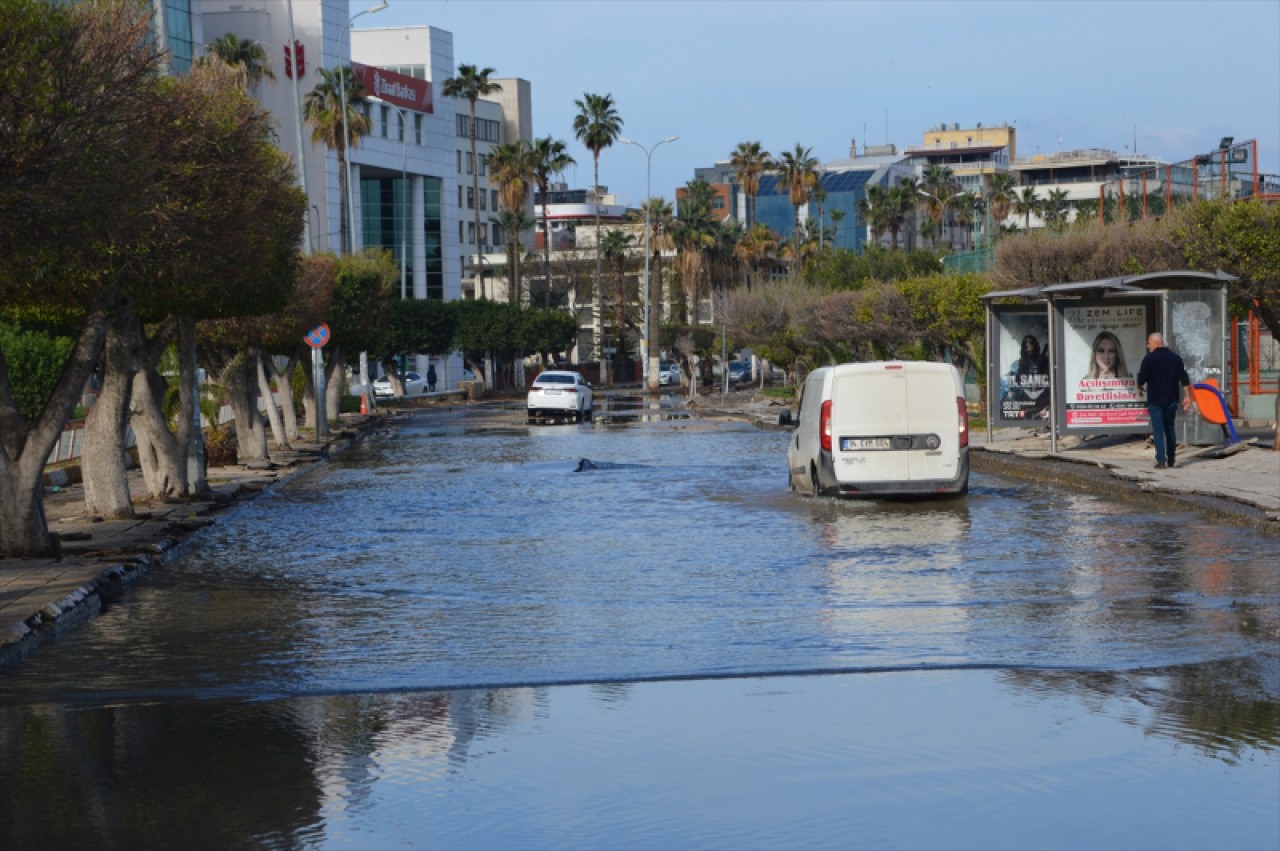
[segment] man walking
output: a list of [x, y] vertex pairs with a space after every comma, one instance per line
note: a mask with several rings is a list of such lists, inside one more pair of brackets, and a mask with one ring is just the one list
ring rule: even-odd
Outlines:
[[1141, 363], [1137, 377], [1138, 390], [1146, 393], [1146, 403], [1153, 434], [1157, 469], [1175, 467], [1176, 451], [1175, 421], [1180, 397], [1184, 410], [1190, 410], [1191, 398], [1182, 391], [1191, 383], [1181, 357], [1166, 347], [1163, 335], [1157, 332], [1149, 335], [1147, 342], [1148, 353]]

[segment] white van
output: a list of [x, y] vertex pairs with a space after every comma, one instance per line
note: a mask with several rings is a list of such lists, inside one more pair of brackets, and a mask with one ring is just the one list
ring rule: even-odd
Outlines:
[[962, 376], [956, 368], [945, 363], [893, 361], [850, 364], [821, 368], [809, 374], [802, 389], [797, 427], [788, 448], [789, 487], [812, 494], [847, 497], [961, 494], [967, 492], [969, 476], [968, 423]]

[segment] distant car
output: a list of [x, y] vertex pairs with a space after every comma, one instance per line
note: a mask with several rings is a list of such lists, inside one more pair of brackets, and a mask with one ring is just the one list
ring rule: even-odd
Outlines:
[[752, 377], [751, 364], [749, 361], [730, 361], [728, 365], [730, 382], [735, 384], [750, 382]]
[[[404, 377], [404, 393], [406, 397], [425, 393], [427, 389], [427, 382], [422, 376], [415, 372], [407, 372]], [[395, 396], [394, 389], [389, 377], [385, 376], [373, 382], [374, 395], [378, 398], [390, 398]]]
[[679, 365], [675, 363], [661, 363], [658, 375], [660, 386], [679, 386], [681, 382], [681, 373]]
[[538, 375], [529, 389], [527, 403], [527, 413], [530, 421], [543, 417], [571, 417], [576, 423], [591, 419], [593, 414], [593, 391], [580, 373], [568, 370], [549, 370]]

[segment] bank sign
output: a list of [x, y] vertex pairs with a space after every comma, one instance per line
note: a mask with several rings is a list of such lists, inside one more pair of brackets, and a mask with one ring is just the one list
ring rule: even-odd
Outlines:
[[366, 93], [408, 110], [426, 113], [434, 113], [431, 82], [380, 68], [352, 62], [351, 66], [354, 75], [364, 88]]

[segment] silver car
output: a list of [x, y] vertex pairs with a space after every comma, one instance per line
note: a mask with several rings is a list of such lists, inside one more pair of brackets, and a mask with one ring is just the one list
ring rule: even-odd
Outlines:
[[679, 386], [681, 383], [681, 373], [680, 366], [675, 363], [661, 363], [658, 375], [660, 386]]
[[528, 392], [527, 407], [528, 418], [531, 422], [544, 417], [572, 418], [576, 422], [593, 419], [593, 390], [580, 373], [567, 370], [553, 370], [541, 373], [534, 381]]

